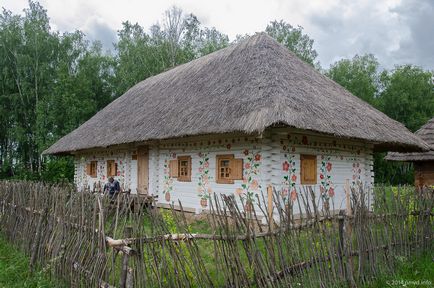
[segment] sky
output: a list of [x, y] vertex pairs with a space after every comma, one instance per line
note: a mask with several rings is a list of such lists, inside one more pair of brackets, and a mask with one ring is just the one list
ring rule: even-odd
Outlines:
[[[285, 0], [212, 0], [125, 0], [121, 1], [109, 0], [39, 0], [43, 7], [48, 10], [52, 28], [61, 31], [82, 30], [90, 40], [100, 40], [106, 48], [112, 48], [112, 43], [117, 40], [116, 32], [121, 29], [123, 21], [137, 22], [143, 27], [148, 28], [163, 18], [164, 11], [174, 5], [178, 6], [186, 13], [193, 13], [205, 27], [213, 27], [229, 36], [232, 41], [238, 34], [243, 35], [263, 31], [269, 22], [275, 20], [282, 20], [294, 26], [302, 25], [305, 33], [315, 41], [314, 46], [319, 55], [318, 59], [322, 67], [327, 69], [333, 63], [343, 58], [351, 58], [357, 54], [371, 53], [376, 56], [382, 67], [390, 69], [396, 65], [413, 64], [434, 71], [434, 0]], [[0, 6], [15, 13], [21, 13], [28, 5], [26, 0], [0, 0]]]

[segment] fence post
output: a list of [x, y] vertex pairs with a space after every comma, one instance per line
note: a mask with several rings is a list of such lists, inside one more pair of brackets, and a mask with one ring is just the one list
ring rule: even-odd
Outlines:
[[339, 213], [340, 218], [338, 220], [338, 227], [339, 239], [337, 252], [339, 264], [340, 264], [340, 273], [343, 279], [347, 276], [346, 270], [346, 266], [344, 261], [345, 253], [345, 239], [344, 232], [345, 218], [345, 213], [342, 209]]
[[37, 224], [35, 237], [31, 248], [31, 252], [30, 263], [29, 268], [30, 266], [30, 272], [33, 273], [34, 271], [35, 266], [38, 254], [40, 244], [42, 233], [41, 229], [42, 225], [47, 213], [47, 209], [44, 209], [40, 215], [39, 219]]
[[349, 287], [357, 287], [354, 278], [353, 273], [354, 265], [353, 267], [352, 250], [352, 214], [351, 199], [350, 194], [351, 196], [351, 190], [348, 178], [346, 180], [345, 186], [346, 200], [346, 213], [345, 218], [346, 224], [345, 229], [345, 233], [346, 242], [345, 240], [346, 245], [347, 267], [346, 271], [347, 279]]
[[272, 185], [268, 185], [267, 188], [268, 208], [268, 214], [270, 225], [273, 223], [273, 187]]
[[[122, 265], [121, 275], [120, 280], [120, 288], [125, 288], [129, 287], [131, 283], [129, 282], [132, 282], [131, 279], [128, 279], [129, 270], [128, 266], [129, 256], [126, 252], [123, 256]], [[133, 227], [127, 226], [124, 231], [124, 238], [130, 238], [132, 234], [132, 228]], [[129, 280], [131, 280], [130, 281], [126, 281]]]

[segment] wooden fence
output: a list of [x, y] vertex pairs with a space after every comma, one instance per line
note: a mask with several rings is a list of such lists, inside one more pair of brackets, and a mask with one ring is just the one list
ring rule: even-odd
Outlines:
[[[76, 192], [72, 187], [46, 185], [32, 182], [0, 182], [0, 234], [29, 255], [31, 270], [38, 266], [69, 286], [78, 287], [327, 287], [339, 285], [357, 287], [384, 273], [392, 274], [398, 258], [411, 256], [433, 250], [433, 190], [416, 191], [409, 187], [404, 188], [377, 187], [373, 196], [361, 188], [347, 189], [349, 208], [345, 211], [322, 210], [311, 189], [299, 190], [297, 201], [285, 203], [279, 193], [275, 190], [270, 204], [269, 197], [257, 199], [261, 213], [243, 211], [232, 197], [216, 195], [211, 203], [211, 213], [198, 217], [183, 212], [148, 207], [148, 203], [131, 195], [121, 195], [115, 199], [98, 194]], [[295, 216], [294, 210], [303, 211]], [[267, 218], [273, 213], [274, 219]]]

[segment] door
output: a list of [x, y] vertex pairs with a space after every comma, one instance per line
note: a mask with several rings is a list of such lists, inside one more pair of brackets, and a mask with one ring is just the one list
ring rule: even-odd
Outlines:
[[148, 146], [139, 146], [137, 152], [137, 188], [138, 194], [148, 194], [149, 172], [149, 151]]

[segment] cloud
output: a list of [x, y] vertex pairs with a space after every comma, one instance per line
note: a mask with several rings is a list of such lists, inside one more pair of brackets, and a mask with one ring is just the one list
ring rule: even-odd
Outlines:
[[104, 50], [108, 50], [113, 51], [114, 49], [113, 43], [116, 43], [118, 40], [116, 31], [112, 28], [100, 18], [91, 18], [82, 28], [82, 30], [90, 41], [100, 41], [102, 45]]
[[[314, 47], [319, 54], [319, 60], [324, 68], [328, 68], [331, 63], [343, 58], [351, 58], [356, 54], [373, 53], [385, 68], [392, 68], [396, 65], [412, 63], [430, 69], [434, 69], [434, 16], [434, 0], [309, 0], [267, 0], [221, 0], [217, 1], [177, 0], [146, 1], [140, 0], [118, 1], [114, 0], [40, 0], [42, 5], [47, 9], [53, 28], [62, 31], [82, 30], [92, 40], [100, 40], [106, 49], [113, 49], [111, 43], [116, 40], [116, 30], [120, 30], [122, 21], [137, 22], [146, 29], [163, 17], [163, 12], [172, 5], [180, 6], [186, 13], [194, 13], [202, 23], [209, 27], [214, 26], [218, 30], [228, 35], [233, 40], [237, 34], [252, 34], [259, 31], [263, 31], [268, 23], [273, 20], [283, 20], [294, 26], [301, 25], [309, 36], [315, 40]], [[27, 0], [4, 0], [2, 5], [18, 14], [27, 6]]]
[[401, 28], [395, 15], [388, 10], [396, 4], [391, 1], [386, 1], [368, 0], [362, 1], [358, 1], [339, 1], [332, 7], [326, 11], [317, 11], [309, 16], [309, 22], [312, 23], [313, 29], [312, 37], [315, 39], [322, 64], [326, 67], [330, 64], [342, 58], [350, 58], [357, 54], [373, 53], [380, 59], [385, 61], [384, 65], [389, 67], [388, 51], [394, 50], [402, 35], [395, 32]]
[[356, 54], [373, 53], [383, 67], [391, 69], [396, 65], [411, 64], [419, 65], [427, 69], [434, 69], [434, 37], [429, 36], [434, 32], [434, 9], [432, 0], [414, 1], [410, 0], [398, 1], [385, 1], [369, 0], [345, 1], [341, 0], [327, 10], [321, 11], [314, 11], [309, 15], [310, 35], [315, 41], [321, 63], [325, 67], [342, 58], [351, 58]]
[[404, 23], [407, 29], [408, 33], [407, 37], [401, 40], [399, 44], [399, 49], [393, 51], [391, 56], [398, 61], [419, 65], [426, 68], [434, 69], [434, 1], [430, 0], [413, 1], [409, 0], [404, 2], [393, 10], [393, 12], [397, 13], [401, 22]]

